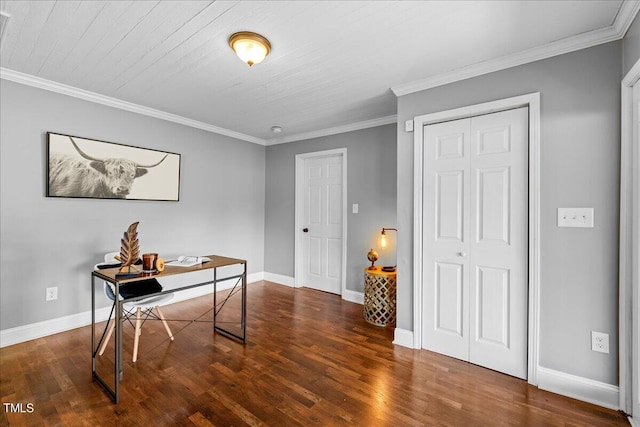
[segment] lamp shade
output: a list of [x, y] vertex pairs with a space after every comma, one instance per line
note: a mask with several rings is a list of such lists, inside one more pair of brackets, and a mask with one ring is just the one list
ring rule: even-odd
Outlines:
[[241, 60], [249, 65], [250, 67], [263, 61], [270, 51], [271, 47], [270, 42], [264, 37], [256, 33], [244, 31], [246, 32], [237, 32], [230, 36], [229, 41], [230, 46]]

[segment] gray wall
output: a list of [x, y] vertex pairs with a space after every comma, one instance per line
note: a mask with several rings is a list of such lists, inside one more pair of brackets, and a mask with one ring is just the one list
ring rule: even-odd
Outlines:
[[[620, 81], [622, 73], [621, 42], [615, 42], [400, 97], [398, 101], [398, 123], [402, 124], [415, 116], [535, 92], [541, 92], [541, 222], [540, 365], [548, 368], [612, 384], [617, 384], [617, 334], [620, 119]], [[404, 132], [403, 127], [398, 125], [398, 224], [400, 231], [398, 290], [398, 328], [412, 330], [412, 266], [413, 134]], [[557, 207], [595, 207], [595, 229], [556, 228], [556, 211]], [[594, 330], [609, 333], [611, 354], [596, 353], [590, 350], [590, 333]]]
[[623, 40], [623, 77], [627, 74], [640, 57], [640, 18], [637, 14], [632, 24], [628, 30]]
[[[0, 326], [4, 329], [74, 314], [90, 310], [89, 273], [94, 263], [102, 259], [105, 252], [119, 249], [121, 235], [131, 222], [140, 221], [138, 232], [142, 251], [156, 251], [162, 256], [212, 253], [247, 259], [249, 272], [263, 272], [265, 148], [254, 144], [7, 81], [0, 79], [0, 176], [1, 236], [0, 259]], [[46, 168], [46, 131], [51, 131], [137, 146], [182, 153], [180, 202], [172, 202], [45, 198]], [[45, 287], [59, 286], [58, 301], [45, 302]]]
[[[347, 248], [347, 289], [361, 292], [363, 288], [363, 268], [368, 265], [366, 255], [370, 248], [378, 244], [378, 237], [382, 227], [395, 227], [396, 221], [396, 124], [384, 126], [302, 141], [270, 146], [266, 149], [266, 205], [265, 228], [265, 271], [290, 277], [294, 277], [295, 155], [337, 148], [347, 148], [348, 173], [347, 180], [348, 225]], [[353, 214], [351, 208], [354, 203], [359, 204], [359, 214]]]

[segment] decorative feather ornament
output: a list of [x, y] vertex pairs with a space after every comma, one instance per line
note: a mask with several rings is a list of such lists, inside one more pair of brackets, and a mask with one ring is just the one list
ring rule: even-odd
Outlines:
[[129, 227], [121, 240], [120, 260], [122, 264], [120, 271], [123, 272], [129, 271], [131, 265], [138, 261], [139, 257], [139, 246], [137, 228], [139, 222], [134, 222]]

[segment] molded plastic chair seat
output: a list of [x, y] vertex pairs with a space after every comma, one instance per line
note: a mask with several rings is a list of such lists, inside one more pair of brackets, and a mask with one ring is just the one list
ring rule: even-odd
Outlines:
[[[173, 335], [160, 308], [161, 305], [166, 305], [175, 298], [173, 293], [168, 293], [145, 298], [134, 301], [128, 301], [123, 303], [124, 315], [122, 319], [131, 321], [131, 317], [135, 318], [134, 344], [132, 361], [137, 362], [139, 338], [141, 334], [141, 326], [149, 317], [156, 318], [161, 320], [170, 339], [174, 340]], [[152, 294], [162, 290], [162, 286], [154, 278], [149, 280], [140, 282], [134, 282], [120, 286], [120, 299], [130, 298], [136, 296], [142, 296], [146, 294]], [[116, 267], [118, 265], [116, 257], [120, 252], [112, 252], [105, 255], [105, 262], [96, 264], [94, 268], [96, 270], [107, 265]], [[103, 354], [115, 327], [115, 321], [111, 322], [111, 314], [109, 320], [110, 324], [104, 337], [99, 350], [99, 355]], [[104, 293], [107, 299], [111, 301], [115, 301], [115, 291], [112, 284], [105, 281], [103, 288]], [[157, 315], [153, 313], [154, 309]]]

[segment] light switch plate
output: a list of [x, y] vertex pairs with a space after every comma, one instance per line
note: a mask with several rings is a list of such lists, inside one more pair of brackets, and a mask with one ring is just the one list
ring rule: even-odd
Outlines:
[[414, 121], [412, 120], [409, 120], [405, 121], [405, 131], [408, 132], [412, 132], [414, 129]]
[[590, 228], [594, 227], [594, 208], [557, 208], [557, 223], [558, 227]]
[[353, 214], [357, 214], [359, 210], [359, 205], [357, 204], [353, 204], [352, 207], [352, 212]]

